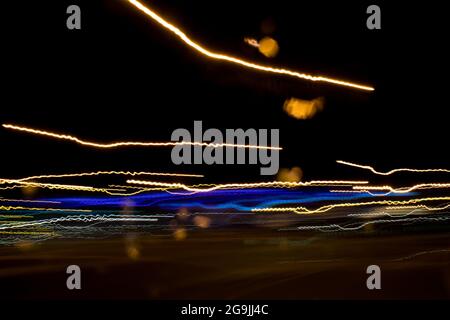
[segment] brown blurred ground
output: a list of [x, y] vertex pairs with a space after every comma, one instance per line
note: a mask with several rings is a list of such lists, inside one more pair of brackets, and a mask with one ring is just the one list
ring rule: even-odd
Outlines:
[[[99, 240], [51, 240], [37, 244], [7, 247], [0, 247], [0, 284], [2, 298], [53, 299], [279, 299], [448, 299], [450, 295], [450, 255], [449, 251], [450, 237], [448, 233], [427, 233], [403, 235], [389, 234], [323, 234], [292, 232], [286, 233], [263, 229], [259, 230], [218, 230], [208, 229], [187, 232], [185, 240], [176, 240], [171, 236], [139, 235], [130, 242], [129, 238], [115, 238]], [[78, 264], [82, 270], [82, 290], [70, 292], [65, 286], [66, 278], [65, 268], [71, 264]], [[366, 289], [366, 266], [377, 263], [382, 269], [382, 290], [370, 291]]]

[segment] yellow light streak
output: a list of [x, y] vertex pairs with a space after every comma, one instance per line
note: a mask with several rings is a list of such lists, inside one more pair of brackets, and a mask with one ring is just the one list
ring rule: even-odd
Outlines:
[[310, 226], [312, 225], [306, 226], [301, 226], [294, 228], [297, 230], [319, 230], [323, 231], [328, 230], [327, 232], [348, 231], [354, 231], [362, 229], [369, 225], [381, 224], [390, 223], [409, 223], [407, 224], [418, 222], [438, 221], [439, 222], [447, 221], [450, 219], [447, 217], [413, 217], [415, 218], [395, 219], [378, 219], [359, 224], [358, 226], [352, 227], [353, 223], [345, 225], [333, 224], [322, 225]]
[[24, 222], [18, 221], [14, 223], [8, 224], [0, 225], [0, 230], [15, 229], [27, 227], [38, 226], [43, 226], [49, 224], [74, 221], [79, 222], [89, 222], [112, 221], [116, 222], [129, 221], [138, 221], [155, 222], [159, 220], [156, 218], [150, 218], [146, 216], [138, 216], [116, 215], [79, 215], [75, 216], [65, 216], [57, 218], [53, 218], [41, 220], [37, 220]]
[[[11, 190], [19, 188], [22, 188], [22, 186], [18, 185], [14, 185], [12, 186], [4, 187], [0, 187], [0, 190]], [[4, 179], [0, 179], [0, 184], [6, 183], [4, 181]]]
[[393, 193], [397, 193], [401, 194], [404, 193], [408, 193], [412, 191], [422, 189], [443, 188], [450, 188], [450, 183], [426, 183], [424, 184], [418, 184], [410, 187], [398, 188], [394, 188], [391, 186], [385, 185], [387, 186], [363, 186], [365, 187], [358, 186], [354, 186], [353, 189], [358, 190], [365, 191], [372, 190], [377, 190], [381, 191], [385, 190], [390, 191], [386, 194]]
[[96, 188], [89, 186], [72, 185], [68, 184], [62, 184], [44, 183], [32, 182], [16, 180], [8, 179], [0, 179], [0, 184], [8, 183], [24, 185], [28, 186], [35, 187], [50, 189], [74, 190], [77, 191], [97, 191], [112, 190], [116, 190], [114, 189], [108, 189]]
[[334, 193], [364, 193], [364, 192], [362, 189], [361, 191], [357, 190], [339, 190], [335, 189], [337, 190], [329, 190], [329, 192]]
[[363, 85], [336, 79], [320, 76], [315, 76], [282, 68], [278, 68], [246, 61], [239, 58], [211, 51], [190, 39], [184, 32], [174, 25], [163, 18], [147, 6], [136, 0], [129, 0], [127, 1], [160, 25], [174, 34], [187, 45], [203, 55], [216, 60], [225, 61], [234, 64], [240, 65], [252, 69], [277, 74], [285, 75], [310, 81], [330, 83], [337, 85], [344, 86], [367, 91], [374, 91], [373, 87]]
[[425, 205], [407, 206], [403, 206], [389, 207], [386, 209], [391, 210], [395, 210], [414, 209], [423, 209], [429, 211], [438, 211], [445, 210], [450, 208], [450, 204], [445, 205], [440, 207], [430, 207]]
[[[0, 217], [1, 219], [5, 218], [12, 219], [31, 218], [33, 218], [33, 216], [29, 215], [11, 215], [7, 214], [9, 215], [0, 215]], [[6, 221], [4, 220], [0, 220], [0, 222], [5, 223]]]
[[8, 124], [1, 125], [5, 128], [42, 136], [50, 137], [55, 139], [72, 141], [80, 145], [98, 148], [113, 148], [130, 146], [141, 147], [162, 147], [183, 145], [213, 147], [215, 148], [226, 147], [230, 147], [254, 149], [281, 150], [283, 149], [280, 147], [275, 147], [252, 145], [238, 144], [222, 143], [218, 144], [214, 143], [182, 141], [178, 142], [126, 142], [100, 143], [85, 141], [73, 136], [64, 134], [60, 134], [52, 132], [15, 125]]
[[[61, 202], [54, 201], [50, 201], [32, 200], [26, 200], [12, 199], [8, 199], [0, 198], [0, 202], [15, 202], [32, 203], [41, 203], [56, 204], [60, 204]], [[1, 180], [0, 182], [1, 184]]]
[[23, 178], [17, 179], [15, 180], [21, 182], [25, 181], [52, 178], [60, 178], [81, 177], [89, 176], [108, 175], [124, 175], [133, 176], [146, 175], [159, 176], [182, 177], [204, 177], [203, 175], [193, 174], [166, 173], [150, 172], [141, 172], [119, 171], [99, 171], [95, 172], [72, 173], [60, 174], [55, 174], [41, 175], [31, 176]]
[[141, 188], [137, 187], [133, 189], [140, 189], [134, 192], [125, 193], [126, 189], [131, 189], [131, 186], [116, 186], [120, 188], [98, 188], [89, 186], [85, 186], [66, 184], [62, 184], [44, 183], [23, 181], [7, 179], [0, 179], [0, 184], [11, 183], [17, 183], [18, 185], [0, 188], [0, 190], [5, 190], [19, 188], [27, 186], [52, 190], [65, 190], [78, 191], [99, 193], [103, 193], [115, 196], [131, 196], [150, 191], [166, 191], [171, 188], [162, 188], [164, 187], [156, 188]]
[[0, 234], [15, 235], [41, 235], [45, 234], [52, 235], [57, 234], [53, 232], [42, 232], [24, 231], [0, 231]]
[[[388, 207], [384, 210], [391, 211], [391, 213], [385, 211], [381, 212], [362, 213], [350, 214], [347, 216], [352, 217], [377, 217], [381, 216], [398, 217], [398, 218], [410, 216], [416, 214], [424, 214], [422, 210], [429, 212], [442, 211], [450, 208], [450, 204], [439, 207], [431, 207], [424, 205], [408, 206]], [[411, 210], [405, 214], [400, 210]]]
[[115, 196], [130, 196], [142, 193], [148, 191], [153, 191], [157, 190], [164, 191], [168, 188], [141, 188], [138, 191], [130, 193], [123, 193], [126, 188], [116, 189], [118, 188], [97, 188], [89, 186], [85, 186], [65, 184], [61, 184], [43, 183], [23, 181], [7, 179], [0, 179], [0, 184], [11, 183], [17, 183], [18, 185], [0, 188], [0, 190], [5, 190], [19, 188], [27, 186], [46, 189], [53, 190], [69, 190], [74, 191], [93, 192], [104, 193]]
[[394, 169], [389, 171], [383, 172], [378, 171], [376, 170], [372, 167], [368, 165], [362, 165], [349, 162], [340, 160], [336, 160], [337, 163], [362, 169], [368, 170], [375, 174], [387, 176], [398, 172], [405, 172], [426, 173], [438, 172], [445, 173], [450, 173], [450, 169], [420, 169], [402, 168]]
[[[203, 185], [189, 186], [185, 184], [179, 183], [170, 183], [149, 181], [135, 180], [128, 180], [127, 183], [132, 184], [147, 185], [154, 186], [165, 187], [169, 189], [183, 189], [187, 191], [194, 192], [209, 192], [220, 189], [250, 188], [265, 187], [272, 187], [291, 188], [307, 186], [320, 185], [342, 185], [365, 184], [369, 182], [365, 181], [349, 181], [341, 180], [319, 181], [321, 180], [306, 182], [294, 182], [274, 181], [270, 182], [250, 183], [215, 184]], [[200, 186], [213, 186], [208, 188], [197, 188]]]
[[0, 206], [0, 210], [6, 211], [17, 210], [37, 211], [44, 211], [63, 212], [92, 212], [92, 210], [76, 209], [67, 209], [47, 208], [32, 207], [12, 206]]
[[323, 206], [317, 209], [311, 209], [304, 207], [293, 207], [271, 208], [255, 208], [251, 210], [254, 212], [293, 212], [299, 214], [308, 214], [323, 213], [331, 210], [336, 208], [355, 207], [365, 206], [382, 205], [387, 205], [392, 206], [413, 204], [422, 202], [431, 201], [443, 201], [450, 200], [450, 197], [429, 197], [427, 198], [419, 198], [401, 201], [384, 200], [378, 201], [347, 203], [341, 203]]

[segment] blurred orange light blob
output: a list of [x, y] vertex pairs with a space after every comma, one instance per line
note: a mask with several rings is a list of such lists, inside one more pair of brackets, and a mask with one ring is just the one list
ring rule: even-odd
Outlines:
[[174, 231], [173, 235], [175, 239], [175, 240], [180, 241], [185, 240], [187, 236], [187, 231], [183, 228], [178, 228]]
[[25, 241], [21, 241], [15, 244], [15, 247], [23, 251], [27, 251], [33, 248], [34, 247], [34, 243], [31, 241], [23, 240]]
[[289, 182], [299, 182], [301, 179], [303, 175], [303, 171], [298, 167], [294, 167], [290, 169], [288, 168], [284, 168], [280, 169], [278, 173], [277, 178], [278, 181]]
[[23, 195], [27, 198], [32, 198], [36, 193], [38, 189], [37, 187], [30, 185], [25, 185], [27, 186], [23, 186], [21, 190], [22, 190]]
[[270, 58], [274, 57], [278, 54], [279, 48], [277, 41], [272, 38], [268, 37], [265, 37], [259, 41], [259, 51], [265, 56]]
[[209, 227], [211, 223], [211, 219], [207, 217], [203, 216], [196, 216], [193, 220], [195, 225], [200, 228], [207, 228]]
[[138, 260], [140, 256], [140, 252], [138, 248], [135, 246], [131, 245], [129, 246], [128, 246], [126, 250], [127, 254], [128, 257], [132, 260]]
[[181, 208], [178, 212], [176, 216], [181, 220], [187, 220], [189, 218], [190, 214], [188, 210], [186, 209], [188, 208]]
[[318, 98], [311, 100], [305, 100], [294, 98], [292, 98], [285, 101], [283, 108], [286, 113], [290, 116], [294, 118], [303, 120], [312, 118], [316, 113], [322, 111], [324, 106], [324, 98]]

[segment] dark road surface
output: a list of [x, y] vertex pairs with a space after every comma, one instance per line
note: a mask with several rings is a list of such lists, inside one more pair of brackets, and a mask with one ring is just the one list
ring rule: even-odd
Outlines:
[[[397, 234], [392, 232], [377, 233], [363, 232], [350, 234], [330, 233], [282, 232], [264, 229], [232, 229], [218, 230], [208, 229], [189, 232], [184, 240], [176, 240], [170, 235], [158, 236], [154, 235], [85, 240], [66, 240], [56, 239], [36, 244], [25, 244], [0, 247], [0, 283], [1, 299], [230, 299], [450, 299], [450, 234], [446, 232]], [[66, 267], [72, 264], [80, 265], [82, 272], [82, 289], [69, 291], [66, 287]], [[382, 290], [367, 290], [366, 285], [366, 267], [374, 263], [381, 267]]]

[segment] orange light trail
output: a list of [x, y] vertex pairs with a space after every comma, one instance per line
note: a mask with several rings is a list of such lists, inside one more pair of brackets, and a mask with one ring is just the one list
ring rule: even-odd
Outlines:
[[162, 147], [182, 145], [201, 146], [218, 148], [221, 147], [230, 147], [254, 149], [281, 150], [283, 149], [280, 147], [275, 147], [252, 145], [236, 144], [220, 143], [220, 144], [200, 142], [187, 142], [183, 141], [179, 142], [122, 142], [104, 143], [100, 143], [85, 141], [70, 135], [62, 134], [20, 126], [8, 124], [1, 125], [5, 128], [42, 136], [50, 137], [55, 139], [72, 141], [80, 145], [98, 148], [113, 148], [130, 146], [143, 147]]
[[337, 163], [362, 169], [368, 170], [375, 174], [380, 175], [385, 175], [383, 176], [391, 175], [398, 172], [405, 172], [426, 173], [438, 172], [442, 173], [450, 173], [450, 169], [420, 169], [402, 168], [394, 169], [389, 171], [383, 172], [375, 170], [374, 168], [368, 165], [362, 165], [349, 162], [340, 160], [336, 160]]
[[184, 43], [199, 53], [210, 58], [217, 60], [224, 61], [246, 67], [252, 69], [277, 74], [285, 75], [306, 80], [317, 82], [322, 82], [369, 91], [374, 91], [373, 87], [358, 84], [341, 80], [320, 76], [315, 76], [286, 69], [273, 67], [265, 65], [258, 64], [220, 53], [216, 53], [209, 50], [197, 43], [187, 36], [184, 32], [174, 25], [163, 18], [147, 6], [136, 0], [129, 0], [127, 1], [160, 25], [174, 34]]

